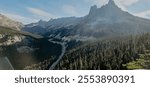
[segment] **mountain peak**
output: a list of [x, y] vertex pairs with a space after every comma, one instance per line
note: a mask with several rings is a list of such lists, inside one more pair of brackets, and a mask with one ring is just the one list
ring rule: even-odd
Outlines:
[[91, 7], [91, 10], [96, 9], [97, 9], [97, 6], [95, 5]]
[[92, 6], [91, 5], [90, 13], [92, 13], [96, 11], [98, 9], [96, 5]]
[[115, 5], [116, 5], [114, 1], [115, 0], [109, 0], [108, 4]]
[[108, 4], [104, 5], [107, 7], [111, 9], [117, 9], [118, 7], [114, 1], [115, 0], [109, 0]]
[[123, 12], [115, 3], [114, 0], [109, 0], [109, 2], [105, 5], [100, 8], [96, 8], [98, 7], [95, 5], [91, 7], [89, 14], [90, 18], [91, 16], [94, 17], [112, 17], [112, 19], [114, 15], [116, 18], [116, 15], [118, 15]]

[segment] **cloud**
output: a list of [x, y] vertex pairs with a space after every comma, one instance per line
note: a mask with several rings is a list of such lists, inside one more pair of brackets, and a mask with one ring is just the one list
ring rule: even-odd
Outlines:
[[43, 17], [50, 19], [51, 18], [55, 18], [55, 16], [47, 12], [37, 8], [27, 7], [28, 11], [35, 15]]
[[137, 16], [145, 18], [149, 18], [150, 20], [150, 10], [145, 10], [147, 11], [143, 11], [138, 13], [134, 13], [135, 16]]
[[37, 22], [39, 20], [35, 19], [26, 17], [16, 14], [12, 13], [1, 12], [2, 14], [15, 21], [21, 22], [25, 24], [28, 24], [33, 22]]
[[75, 7], [71, 5], [63, 5], [62, 9], [64, 13], [65, 13], [72, 16], [78, 16], [78, 13]]
[[[140, 0], [114, 0], [117, 5], [124, 10], [126, 10], [127, 7], [132, 5], [138, 2]], [[83, 0], [86, 2], [91, 4], [92, 5], [98, 5], [96, 6], [100, 7], [108, 3], [109, 0]]]
[[110, 0], [83, 0], [86, 2], [91, 4], [92, 5], [98, 5], [96, 6], [101, 7], [103, 5], [108, 4], [106, 3]]
[[131, 6], [136, 3], [140, 1], [138, 0], [117, 0], [115, 1], [118, 6], [124, 10], [127, 11], [127, 7]]
[[115, 1], [118, 2], [124, 6], [130, 6], [138, 2], [140, 0], [119, 0]]

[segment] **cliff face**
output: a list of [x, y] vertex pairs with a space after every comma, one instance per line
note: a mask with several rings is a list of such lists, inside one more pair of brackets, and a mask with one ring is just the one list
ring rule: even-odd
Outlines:
[[23, 24], [19, 22], [14, 21], [5, 16], [1, 14], [0, 15], [0, 26], [6, 27], [14, 29], [19, 30], [23, 27]]
[[3, 45], [9, 45], [13, 44], [17, 42], [20, 42], [22, 37], [17, 35], [17, 31], [20, 31], [23, 26], [23, 24], [19, 22], [17, 22], [13, 20], [12, 20], [5, 16], [1, 14], [0, 15], [0, 46]]

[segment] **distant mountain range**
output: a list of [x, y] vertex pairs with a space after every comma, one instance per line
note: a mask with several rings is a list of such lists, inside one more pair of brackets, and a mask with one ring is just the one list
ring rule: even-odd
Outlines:
[[83, 17], [75, 18], [77, 17], [70, 17], [64, 18], [52, 19], [49, 21], [48, 22], [40, 20], [40, 21], [36, 23], [32, 23], [27, 25], [23, 28], [23, 31], [28, 31], [28, 32], [41, 34], [46, 36], [50, 36], [53, 37], [58, 36], [62, 38], [68, 39], [72, 38], [73, 39], [87, 39], [106, 38], [122, 36], [126, 36], [131, 34], [134, 35], [145, 32], [150, 32], [150, 20], [138, 17], [135, 16], [129, 13], [124, 11], [116, 5], [114, 1], [113, 0], [109, 0], [108, 4], [105, 5], [100, 8], [96, 8], [98, 7], [95, 5], [91, 7], [89, 14]]

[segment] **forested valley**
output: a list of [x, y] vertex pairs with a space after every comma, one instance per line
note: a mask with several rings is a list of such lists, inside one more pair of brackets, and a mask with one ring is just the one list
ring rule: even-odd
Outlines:
[[[130, 36], [118, 39], [112, 39], [102, 40], [91, 42], [86, 42], [83, 44], [77, 47], [72, 49], [65, 54], [60, 62], [55, 68], [57, 70], [122, 70], [145, 69], [149, 69], [150, 67], [150, 44], [150, 33], [145, 33], [147, 34], [143, 34], [134, 36]], [[48, 67], [55, 61], [50, 58], [50, 60], [46, 60], [38, 64], [33, 64], [32, 66], [28, 66], [24, 69], [38, 69], [36, 70], [43, 69], [41, 70], [48, 69]]]

